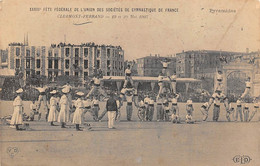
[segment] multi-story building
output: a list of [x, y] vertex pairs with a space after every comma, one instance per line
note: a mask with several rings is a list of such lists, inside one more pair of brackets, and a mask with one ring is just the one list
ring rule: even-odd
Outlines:
[[195, 78], [199, 79], [204, 78], [213, 78], [215, 73], [217, 69], [221, 69], [224, 64], [234, 59], [234, 55], [241, 54], [241, 53], [236, 52], [218, 51], [204, 50], [200, 50], [198, 51], [188, 51], [176, 54], [176, 73], [178, 77], [191, 78]]
[[163, 68], [161, 60], [162, 61], [165, 59], [167, 59], [172, 62], [168, 65], [169, 73], [170, 74], [174, 74], [172, 73], [176, 72], [176, 57], [172, 56], [166, 57], [160, 57], [160, 55], [159, 54], [155, 54], [154, 57], [151, 53], [150, 56], [148, 56], [137, 59], [137, 71], [139, 76], [154, 76], [154, 77], [159, 75]]
[[0, 69], [4, 69], [8, 67], [8, 61], [7, 63], [8, 54], [8, 50], [1, 50], [0, 48]]
[[256, 80], [259, 76], [259, 69], [260, 51], [248, 53], [250, 51], [244, 52], [238, 52], [216, 51], [203, 50], [201, 51], [188, 51], [176, 54], [176, 71], [178, 77], [193, 78], [204, 80], [201, 87], [213, 93], [214, 85], [214, 80], [216, 73], [217, 69], [223, 70], [224, 76], [227, 77], [223, 80], [227, 86], [227, 92], [230, 94], [240, 94], [244, 91], [245, 85], [245, 81], [250, 76], [253, 83], [253, 88], [256, 89], [260, 87], [259, 81]]
[[13, 69], [20, 70], [24, 75], [25, 79], [33, 74], [38, 75], [44, 75], [48, 77], [51, 81], [55, 81], [58, 76], [62, 75], [79, 77], [82, 81], [88, 77], [88, 76], [93, 74], [94, 70], [100, 69], [105, 76], [109, 75], [114, 76], [120, 76], [124, 74], [124, 52], [120, 46], [115, 46], [97, 45], [93, 43], [89, 43], [78, 45], [61, 43], [57, 45], [53, 44], [50, 46], [29, 46], [24, 44], [18, 43], [10, 43], [8, 50], [8, 68]]

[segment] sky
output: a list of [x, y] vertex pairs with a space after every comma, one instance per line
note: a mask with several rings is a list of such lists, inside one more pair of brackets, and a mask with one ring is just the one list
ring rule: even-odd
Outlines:
[[[96, 44], [115, 45], [119, 45], [125, 50], [125, 59], [132, 60], [152, 54], [159, 54], [163, 56], [173, 55], [182, 51], [195, 50], [216, 50], [245, 52], [247, 47], [251, 51], [256, 51], [260, 49], [260, 24], [259, 20], [260, 12], [259, 0], [195, 0], [191, 2], [174, 0], [172, 1], [166, 0], [162, 1], [154, 0], [149, 1], [145, 0], [124, 0], [99, 0], [92, 2], [88, 0], [79, 0], [75, 1], [69, 0], [58, 1], [52, 0], [28, 0], [24, 1], [6, 0], [1, 0], [0, 5], [0, 49], [6, 49], [9, 43], [14, 42], [24, 42], [24, 35], [28, 33], [29, 45], [39, 46], [44, 45], [48, 46], [53, 43], [65, 42], [64, 36], [66, 35], [66, 42], [77, 44], [89, 42], [95, 42]], [[130, 12], [70, 12], [42, 11], [45, 6], [54, 9], [55, 7], [74, 8], [103, 8], [103, 9], [116, 7], [125, 8], [156, 8], [157, 12], [152, 13]], [[83, 15], [98, 14], [108, 18], [58, 18], [59, 14], [79, 14]], [[178, 12], [158, 12], [158, 8], [178, 8]], [[235, 12], [225, 13], [213, 13], [209, 11], [220, 9], [235, 10]], [[138, 16], [143, 15], [147, 18], [129, 18], [132, 15]], [[40, 7], [41, 11], [29, 11], [34, 7]], [[122, 16], [121, 18], [111, 19], [112, 15]], [[91, 23], [80, 25], [75, 25], [86, 22], [91, 22]], [[128, 18], [122, 18], [127, 16]]]

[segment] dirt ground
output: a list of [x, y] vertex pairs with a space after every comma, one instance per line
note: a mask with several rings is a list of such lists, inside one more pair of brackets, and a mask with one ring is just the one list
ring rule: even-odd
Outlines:
[[[186, 166], [195, 165], [206, 166], [211, 165], [215, 166], [224, 165], [231, 166], [239, 165], [242, 163], [234, 163], [233, 158], [238, 155], [248, 155], [252, 160], [247, 165], [260, 165], [259, 155], [260, 156], [259, 122], [256, 122], [257, 117], [255, 117], [253, 122], [248, 123], [234, 122], [227, 122], [225, 116], [225, 111], [222, 106], [220, 117], [220, 122], [212, 122], [212, 108], [210, 111], [208, 122], [201, 122], [202, 115], [199, 110], [200, 104], [195, 104], [194, 119], [199, 120], [194, 124], [173, 124], [169, 122], [138, 122], [136, 114], [136, 110], [134, 110], [132, 122], [125, 121], [126, 115], [124, 107], [121, 109], [122, 115], [121, 122], [116, 124], [116, 129], [107, 129], [106, 116], [102, 122], [94, 122], [89, 115], [88, 120], [93, 129], [77, 132], [72, 124], [68, 124], [68, 128], [62, 129], [58, 126], [49, 126], [49, 124], [43, 121], [29, 122], [31, 131], [17, 131], [5, 125], [1, 125], [1, 165], [30, 166], [69, 165], [132, 165], [182, 165]], [[1, 102], [1, 116], [12, 113], [12, 102]], [[181, 116], [184, 120], [185, 113], [184, 108], [184, 104], [180, 104]], [[25, 101], [25, 112], [27, 112], [29, 107], [29, 103]], [[104, 109], [104, 104], [102, 104], [100, 109]], [[154, 118], [156, 120], [156, 111]]]

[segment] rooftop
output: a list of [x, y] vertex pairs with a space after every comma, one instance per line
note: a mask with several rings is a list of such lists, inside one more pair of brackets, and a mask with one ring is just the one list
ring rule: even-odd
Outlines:
[[186, 53], [210, 53], [215, 54], [219, 53], [228, 54], [247, 54], [244, 52], [235, 52], [229, 51], [215, 50], [190, 50], [188, 51], [184, 51], [180, 53], [176, 53], [176, 55]]
[[[60, 42], [59, 44], [52, 44], [49, 46], [53, 48], [58, 47], [67, 47], [65, 46], [72, 47], [106, 47], [115, 48], [122, 49], [121, 46], [106, 45], [104, 44], [99, 45], [94, 43], [95, 42], [91, 42], [78, 44], [64, 43]], [[14, 43], [10, 43], [9, 46], [29, 46], [23, 43], [19, 43], [13, 42]]]
[[146, 56], [144, 57], [139, 58], [136, 60], [143, 59], [176, 59], [176, 57], [174, 56], [170, 57], [172, 56], [168, 57], [162, 56]]

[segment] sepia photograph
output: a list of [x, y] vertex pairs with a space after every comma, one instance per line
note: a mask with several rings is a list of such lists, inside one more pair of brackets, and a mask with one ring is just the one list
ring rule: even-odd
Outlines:
[[55, 0], [0, 0], [0, 166], [71, 166], [98, 166], [102, 165], [115, 166], [166, 166], [170, 165], [187, 166], [260, 166], [260, 161], [260, 51], [260, 0], [196, 0], [192, 1], [172, 0], [65, 0], [61, 1]]

